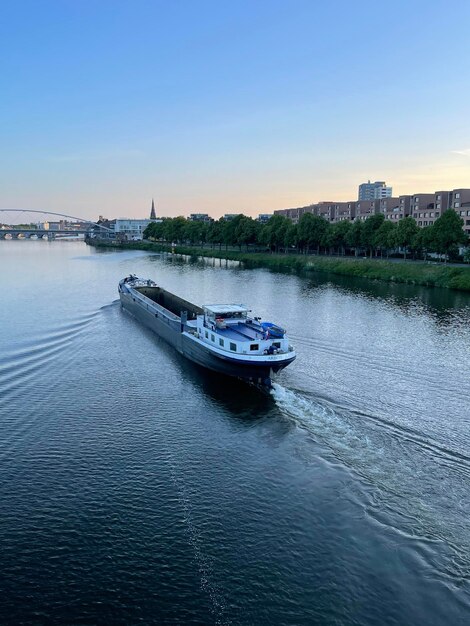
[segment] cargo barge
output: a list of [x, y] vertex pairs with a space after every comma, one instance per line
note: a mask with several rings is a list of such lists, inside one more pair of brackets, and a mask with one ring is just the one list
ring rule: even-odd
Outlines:
[[216, 304], [199, 307], [162, 288], [151, 280], [143, 280], [131, 274], [119, 282], [119, 295], [122, 306], [148, 327], [170, 344], [181, 354], [202, 367], [255, 384], [269, 387], [273, 376], [295, 360], [296, 355], [283, 328], [250, 315], [250, 310], [243, 304]]

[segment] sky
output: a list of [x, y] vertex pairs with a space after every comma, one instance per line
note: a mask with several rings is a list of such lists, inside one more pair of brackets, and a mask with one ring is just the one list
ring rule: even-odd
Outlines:
[[393, 196], [470, 186], [470, 56], [467, 33], [470, 22], [469, 0], [318, 1], [312, 0], [150, 0], [3, 0], [0, 4], [0, 208], [46, 209], [87, 218], [147, 217], [154, 196], [158, 217], [203, 212], [215, 217], [240, 211], [251, 216], [325, 200], [355, 200], [359, 182], [382, 179], [393, 186]]

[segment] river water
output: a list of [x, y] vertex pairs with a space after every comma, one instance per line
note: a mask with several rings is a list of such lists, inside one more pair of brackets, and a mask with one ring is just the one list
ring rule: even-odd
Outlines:
[[[122, 624], [343, 625], [468, 625], [470, 617], [470, 296], [454, 292], [383, 284], [323, 275], [299, 276], [245, 268], [223, 261], [194, 261], [133, 251], [98, 251], [78, 242], [4, 241], [0, 243], [1, 282], [0, 331], [0, 624]], [[131, 271], [197, 303], [243, 301], [259, 314], [287, 327], [299, 358], [280, 374], [270, 396], [195, 367], [121, 309], [117, 298], [117, 281]]]

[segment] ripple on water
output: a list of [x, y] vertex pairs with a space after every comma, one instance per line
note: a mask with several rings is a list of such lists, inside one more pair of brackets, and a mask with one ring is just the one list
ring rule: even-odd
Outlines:
[[[424, 438], [422, 433], [415, 433], [371, 416], [359, 415], [286, 388], [275, 383], [271, 392], [281, 411], [328, 449], [330, 453], [376, 489], [367, 504], [366, 512], [376, 521], [421, 542], [434, 542], [442, 544], [446, 559], [432, 564], [436, 572], [458, 584], [470, 580], [470, 544], [467, 521], [470, 510], [470, 502], [465, 496], [470, 475], [470, 457], [445, 448]], [[426, 480], [433, 475], [433, 481]], [[456, 475], [459, 481], [452, 479]]]

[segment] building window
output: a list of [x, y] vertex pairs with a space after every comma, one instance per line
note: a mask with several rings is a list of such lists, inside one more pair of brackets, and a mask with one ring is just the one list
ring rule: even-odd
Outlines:
[[259, 350], [259, 344], [250, 344], [250, 351], [255, 351]]
[[463, 216], [465, 216], [465, 211], [460, 211], [460, 215]]
[[224, 345], [224, 340], [220, 338], [219, 339], [219, 345], [223, 347]]
[[460, 197], [460, 193], [456, 193], [455, 196], [455, 198], [459, 199]]
[[437, 195], [436, 198], [437, 201], [440, 201], [441, 199], [441, 195]]
[[454, 207], [456, 208], [460, 207], [460, 203], [458, 202], [454, 202]]
[[437, 209], [440, 209], [441, 208], [441, 204], [439, 203], [437, 203], [436, 206]]
[[231, 351], [235, 351], [235, 353], [237, 348], [235, 343], [231, 342], [230, 343], [230, 349]]

